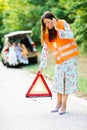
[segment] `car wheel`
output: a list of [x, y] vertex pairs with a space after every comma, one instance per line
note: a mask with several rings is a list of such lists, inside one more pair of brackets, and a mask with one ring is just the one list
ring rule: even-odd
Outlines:
[[6, 63], [4, 59], [2, 59], [3, 66], [4, 65], [6, 65]]

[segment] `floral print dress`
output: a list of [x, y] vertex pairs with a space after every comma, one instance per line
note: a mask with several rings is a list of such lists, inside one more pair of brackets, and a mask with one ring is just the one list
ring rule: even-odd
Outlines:
[[[74, 57], [69, 59], [60, 64], [55, 64], [55, 70], [53, 84], [53, 89], [52, 87], [53, 92], [56, 92], [62, 94], [69, 94], [77, 92], [77, 84], [78, 68], [78, 57], [76, 56]], [[64, 26], [65, 30], [60, 30], [59, 33], [59, 37], [62, 38], [73, 38], [73, 34], [69, 26], [66, 22], [64, 22]], [[43, 68], [47, 66], [47, 61], [48, 47], [46, 43], [43, 46], [41, 54], [41, 62], [39, 68]]]

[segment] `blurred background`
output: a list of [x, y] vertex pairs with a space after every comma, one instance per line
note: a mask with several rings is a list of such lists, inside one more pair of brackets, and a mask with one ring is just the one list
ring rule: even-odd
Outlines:
[[64, 19], [71, 25], [72, 29], [74, 32], [77, 42], [81, 48], [81, 50], [87, 51], [87, 43], [86, 45], [87, 39], [86, 35], [87, 33], [87, 0], [49, 0], [11, 0], [0, 0], [0, 49], [3, 43], [3, 35], [13, 31], [20, 30], [32, 30], [32, 36], [35, 42], [35, 43], [40, 44], [40, 20], [41, 16], [45, 11], [49, 10], [53, 13], [59, 18]]
[[[87, 0], [0, 0], [0, 52], [2, 48], [4, 40], [4, 35], [14, 31], [23, 30], [32, 30], [31, 36], [35, 43], [38, 51], [38, 59], [39, 59], [42, 46], [41, 48], [40, 44], [40, 20], [41, 16], [44, 12], [48, 10], [52, 12], [57, 17], [61, 19], [65, 19], [70, 25], [74, 33], [77, 43], [79, 47], [80, 52], [79, 61], [79, 90], [83, 95], [87, 95], [87, 68], [86, 70], [87, 64]], [[50, 54], [49, 57], [49, 64], [47, 69], [45, 69], [44, 73], [48, 76], [49, 74], [51, 79], [53, 78], [53, 74], [54, 70], [53, 71], [54, 66], [54, 62]], [[31, 66], [25, 68], [29, 70], [31, 70], [31, 68], [34, 72], [37, 71], [38, 65], [39, 64]], [[49, 72], [49, 69], [53, 70]]]

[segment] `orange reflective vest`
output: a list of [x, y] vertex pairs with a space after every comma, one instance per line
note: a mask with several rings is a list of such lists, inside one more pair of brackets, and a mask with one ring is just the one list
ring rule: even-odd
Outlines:
[[[47, 33], [45, 36], [46, 40], [46, 43], [49, 49], [53, 54], [54, 55], [56, 64], [59, 64], [63, 62], [68, 59], [78, 55], [79, 53], [78, 49], [77, 44], [74, 38], [68, 39], [64, 39], [59, 37], [59, 36], [54, 40], [51, 42], [49, 42]], [[62, 20], [58, 20], [58, 29], [64, 30], [64, 21]]]

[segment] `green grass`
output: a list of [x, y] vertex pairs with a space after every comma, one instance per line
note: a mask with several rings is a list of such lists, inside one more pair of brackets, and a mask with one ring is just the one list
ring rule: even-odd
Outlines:
[[[43, 74], [46, 78], [47, 77], [52, 80], [54, 75], [55, 63], [53, 57], [51, 53], [49, 53], [48, 58], [48, 62], [47, 67], [43, 70]], [[86, 94], [87, 96], [87, 77], [82, 77], [79, 73], [78, 82], [78, 86], [79, 92], [83, 93], [85, 95]], [[36, 74], [38, 71], [40, 60], [40, 54], [42, 46], [41, 48], [41, 46], [37, 48], [38, 54], [38, 64], [30, 65], [23, 67], [23, 69], [27, 69], [25, 70], [32, 72]], [[1, 54], [0, 56], [0, 62], [1, 60]], [[79, 69], [81, 69], [80, 67]], [[82, 55], [81, 56], [82, 58]]]
[[78, 83], [79, 91], [85, 94], [87, 94], [87, 79], [82, 77], [79, 77], [78, 79]]
[[[87, 79], [83, 77], [82, 78], [79, 74], [78, 79], [78, 88], [79, 92], [86, 94], [87, 94]], [[43, 70], [43, 75], [48, 78], [52, 80], [54, 75], [54, 64], [53, 66], [50, 62], [50, 65], [48, 62], [48, 66]], [[27, 70], [36, 74], [38, 72], [39, 64], [35, 64], [37, 65], [32, 65], [24, 67], [23, 68]]]
[[79, 46], [80, 56], [84, 57], [82, 56], [87, 57], [87, 47], [84, 51], [83, 47]]
[[[43, 74], [46, 78], [47, 77], [52, 80], [54, 76], [55, 63], [52, 55], [50, 54], [52, 53], [49, 53], [48, 58], [48, 62], [47, 67], [43, 70]], [[86, 94], [87, 96], [87, 77], [82, 77], [80, 74], [78, 77], [78, 88], [79, 92], [84, 93], [84, 96]], [[33, 73], [37, 73], [38, 71], [40, 60], [40, 51], [41, 51], [39, 47], [39, 53], [38, 57], [39, 63], [37, 64], [24, 67], [24, 69], [26, 69], [33, 72]], [[81, 69], [80, 67], [79, 69]]]
[[0, 54], [0, 62], [1, 60], [1, 52]]

